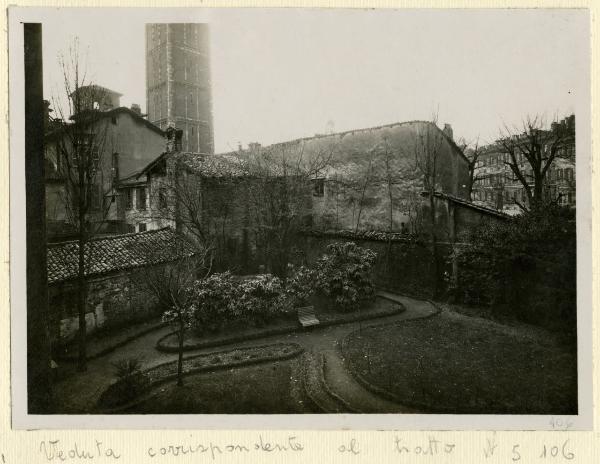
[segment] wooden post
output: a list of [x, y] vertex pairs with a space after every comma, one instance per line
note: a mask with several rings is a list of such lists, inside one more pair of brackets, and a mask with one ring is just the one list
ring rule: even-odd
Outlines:
[[42, 57], [42, 26], [38, 23], [24, 23], [25, 134], [26, 208], [26, 239], [27, 321], [27, 374], [28, 414], [50, 413], [52, 396], [50, 369], [50, 357], [46, 245], [44, 155], [44, 124], [45, 110], [43, 98]]

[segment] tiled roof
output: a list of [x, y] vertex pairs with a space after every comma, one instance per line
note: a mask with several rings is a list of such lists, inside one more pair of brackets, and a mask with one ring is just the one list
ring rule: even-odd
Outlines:
[[173, 159], [182, 163], [190, 171], [204, 177], [239, 177], [249, 175], [248, 167], [246, 161], [234, 155], [224, 155], [208, 154], [188, 152], [165, 152], [151, 162], [137, 174], [137, 178], [152, 171], [157, 166], [164, 165], [167, 159]]
[[[457, 204], [459, 204], [464, 207], [480, 211], [481, 212], [490, 215], [503, 219], [506, 219], [510, 216], [500, 211], [499, 211], [480, 205], [452, 195], [436, 191], [434, 194], [435, 197], [446, 199]], [[424, 191], [420, 194], [423, 196], [428, 196], [430, 192]]]
[[[130, 115], [134, 120], [142, 124], [151, 130], [162, 136], [165, 135], [164, 131], [136, 112], [126, 107], [118, 107], [110, 110], [104, 111], [93, 110], [81, 113], [80, 117], [85, 117], [90, 115], [94, 116], [89, 118], [92, 123], [98, 122], [99, 120], [116, 115], [121, 113]], [[51, 140], [62, 135], [64, 131], [74, 124], [64, 123], [45, 135], [47, 139]]]
[[245, 161], [234, 155], [215, 155], [183, 152], [177, 154], [182, 163], [192, 171], [205, 177], [210, 177], [243, 176], [248, 174], [247, 167]]
[[[96, 276], [151, 264], [157, 264], [172, 261], [178, 258], [189, 257], [194, 254], [194, 248], [186, 242], [178, 241], [174, 231], [169, 227], [145, 232], [103, 237], [93, 239], [86, 245], [86, 276]], [[76, 278], [78, 266], [78, 243], [74, 241], [48, 244], [47, 251], [47, 264], [48, 280], [49, 284]]]

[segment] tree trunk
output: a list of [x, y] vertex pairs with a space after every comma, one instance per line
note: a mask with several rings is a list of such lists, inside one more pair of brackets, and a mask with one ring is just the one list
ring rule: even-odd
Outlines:
[[432, 189], [429, 194], [430, 202], [430, 216], [431, 238], [431, 244], [433, 259], [433, 289], [432, 289], [434, 298], [438, 296], [439, 288], [438, 281], [439, 283], [439, 273], [440, 269], [438, 256], [437, 251], [437, 237], [435, 231], [436, 222], [435, 217], [435, 207], [434, 190]]
[[78, 371], [83, 372], [87, 370], [86, 336], [87, 330], [86, 317], [86, 300], [87, 293], [85, 273], [85, 247], [86, 241], [84, 235], [80, 231], [78, 243], [78, 274], [77, 278], [78, 308]]
[[183, 319], [180, 313], [179, 319], [178, 342], [179, 342], [178, 349], [178, 357], [177, 378], [177, 386], [183, 386], [183, 369], [184, 335], [185, 327]]

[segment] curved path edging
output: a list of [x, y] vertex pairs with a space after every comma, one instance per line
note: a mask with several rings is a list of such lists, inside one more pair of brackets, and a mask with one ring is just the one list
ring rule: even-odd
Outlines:
[[[417, 408], [424, 411], [431, 412], [432, 410], [431, 405], [422, 402], [414, 401], [408, 401], [389, 391], [370, 382], [352, 367], [349, 357], [345, 356], [345, 349], [348, 339], [358, 331], [356, 330], [347, 334], [342, 341], [339, 348], [347, 370], [356, 381], [367, 390], [374, 394], [400, 405], [410, 408]], [[425, 299], [436, 311], [428, 315], [419, 318], [396, 322], [394, 325], [399, 325], [411, 321], [420, 321], [430, 319], [440, 315], [443, 309], [430, 299]], [[452, 409], [445, 410], [442, 406], [435, 412], [452, 412]]]
[[[203, 366], [187, 370], [182, 373], [184, 377], [195, 374], [229, 369], [230, 368], [245, 367], [270, 362], [287, 360], [298, 356], [304, 352], [304, 348], [300, 344], [293, 342], [287, 343], [277, 343], [265, 345], [259, 345], [244, 348], [258, 349], [279, 346], [290, 346], [294, 349], [289, 353], [242, 360], [213, 365]], [[97, 408], [100, 412], [106, 414], [112, 414], [124, 411], [140, 404], [151, 396], [152, 390], [161, 385], [177, 378], [177, 373], [168, 374], [153, 381], [148, 387], [146, 392], [140, 397], [128, 403], [111, 408], [102, 408], [99, 404]], [[236, 349], [224, 350], [208, 353], [204, 353], [191, 356], [184, 358], [184, 361], [201, 357], [215, 356], [240, 350], [239, 348]], [[147, 373], [151, 371], [170, 364], [177, 364], [177, 360], [162, 363], [144, 371], [141, 373]]]
[[[200, 342], [184, 346], [184, 351], [191, 351], [237, 343], [279, 335], [305, 331], [306, 329], [299, 325], [268, 329], [244, 335], [238, 335]], [[399, 306], [393, 310], [379, 311], [378, 313], [366, 314], [354, 314], [346, 317], [342, 316], [338, 319], [327, 321], [322, 321], [318, 326], [314, 326], [309, 330], [318, 330], [326, 327], [386, 317], [402, 313], [406, 311], [406, 307], [400, 302], [386, 295], [381, 295], [377, 294], [377, 296], [387, 300], [392, 301]], [[178, 332], [174, 331], [165, 335], [157, 340], [156, 345], [156, 350], [167, 353], [178, 353], [178, 346], [168, 344], [164, 341]]]

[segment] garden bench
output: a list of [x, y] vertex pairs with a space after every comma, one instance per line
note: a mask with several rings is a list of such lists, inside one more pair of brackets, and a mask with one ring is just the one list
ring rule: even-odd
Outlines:
[[308, 327], [318, 325], [320, 321], [316, 317], [314, 310], [314, 306], [308, 306], [302, 307], [297, 309], [298, 317], [299, 321], [303, 327]]

